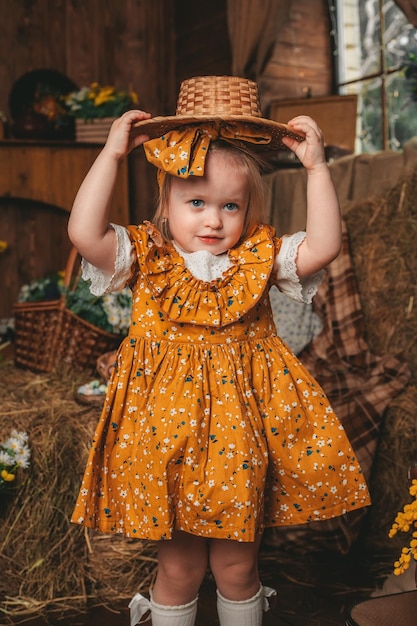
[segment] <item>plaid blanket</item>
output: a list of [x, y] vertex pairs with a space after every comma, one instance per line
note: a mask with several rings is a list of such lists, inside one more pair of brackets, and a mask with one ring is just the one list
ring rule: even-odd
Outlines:
[[[313, 307], [323, 320], [323, 330], [306, 348], [300, 355], [300, 359], [323, 387], [347, 433], [368, 482], [370, 478], [384, 412], [391, 399], [405, 387], [410, 377], [408, 365], [391, 355], [376, 356], [370, 352], [365, 339], [365, 327], [357, 285], [351, 258], [347, 228], [343, 223], [343, 242], [341, 254], [329, 265], [327, 275], [313, 301]], [[324, 549], [347, 553], [358, 535], [367, 509], [360, 509], [334, 519], [291, 527], [266, 529], [264, 541], [266, 546], [287, 548], [300, 552]]]

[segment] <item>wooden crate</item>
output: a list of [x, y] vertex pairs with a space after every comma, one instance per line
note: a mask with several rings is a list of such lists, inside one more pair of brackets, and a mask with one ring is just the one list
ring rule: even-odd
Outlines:
[[326, 146], [335, 146], [353, 153], [355, 148], [357, 105], [357, 95], [338, 95], [334, 96], [328, 96], [271, 101], [269, 116], [273, 120], [285, 123], [297, 115], [307, 115], [316, 120], [324, 134]]

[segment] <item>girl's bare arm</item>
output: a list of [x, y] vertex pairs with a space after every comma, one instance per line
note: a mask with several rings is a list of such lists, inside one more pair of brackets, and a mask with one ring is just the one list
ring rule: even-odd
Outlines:
[[113, 273], [116, 250], [116, 237], [114, 231], [109, 224], [109, 211], [118, 173], [120, 161], [134, 148], [147, 140], [146, 136], [132, 136], [131, 130], [132, 124], [140, 120], [150, 118], [149, 114], [142, 111], [128, 111], [114, 122], [105, 145], [87, 174], [77, 194], [73, 205], [68, 224], [68, 233], [71, 241], [85, 259], [103, 271]]
[[283, 141], [288, 147], [293, 150], [305, 167], [307, 172], [307, 207], [306, 238], [300, 246], [297, 257], [297, 272], [301, 278], [311, 274], [323, 268], [331, 262], [339, 253], [342, 241], [340, 208], [337, 196], [325, 158], [323, 138], [320, 130], [314, 120], [306, 116], [300, 116], [290, 121], [289, 125], [298, 131], [303, 131], [306, 135], [306, 140], [300, 143], [287, 137]]

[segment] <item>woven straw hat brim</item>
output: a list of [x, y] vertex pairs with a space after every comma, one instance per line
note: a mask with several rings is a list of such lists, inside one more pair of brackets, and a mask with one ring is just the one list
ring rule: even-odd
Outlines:
[[194, 126], [209, 122], [241, 122], [250, 124], [260, 132], [264, 131], [271, 136], [271, 141], [267, 144], [245, 144], [249, 149], [259, 153], [265, 158], [273, 158], [273, 153], [287, 148], [282, 142], [282, 137], [287, 136], [303, 142], [305, 135], [300, 133], [296, 133], [285, 124], [268, 119], [259, 117], [236, 115], [208, 116], [186, 116], [176, 115], [174, 116], [160, 116], [138, 122], [133, 125], [137, 134], [141, 134], [149, 136], [150, 140], [159, 137], [172, 130], [182, 128], [185, 126]]

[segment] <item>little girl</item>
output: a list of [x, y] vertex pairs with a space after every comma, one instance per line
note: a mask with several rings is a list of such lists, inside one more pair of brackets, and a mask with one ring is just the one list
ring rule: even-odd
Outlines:
[[[320, 386], [275, 333], [268, 293], [272, 283], [297, 300], [310, 302], [321, 279], [321, 270], [337, 256], [342, 241], [338, 202], [325, 159], [322, 133], [313, 119], [300, 115], [284, 125], [261, 118], [258, 110], [237, 114], [217, 113], [216, 97], [205, 91], [205, 106], [212, 97], [211, 111], [152, 119], [143, 111], [131, 110], [113, 123], [107, 142], [78, 191], [69, 222], [69, 236], [83, 257], [84, 277], [91, 279], [91, 290], [98, 295], [130, 285], [134, 296], [130, 333], [121, 344], [72, 521], [92, 528], [158, 542], [158, 570], [150, 601], [137, 594], [130, 603], [132, 626], [151, 608], [153, 626], [193, 626], [196, 616], [198, 591], [209, 566], [216, 582], [218, 612], [221, 626], [260, 626], [267, 596], [275, 592], [260, 585], [256, 559], [264, 527], [323, 520], [369, 504], [368, 490], [353, 451]], [[261, 219], [263, 204], [261, 171], [272, 168], [277, 149], [288, 147], [306, 167], [308, 208], [306, 232], [280, 238]], [[161, 198], [153, 222], [127, 227], [109, 224], [109, 207], [120, 159], [143, 142], [147, 159], [157, 167]]]

